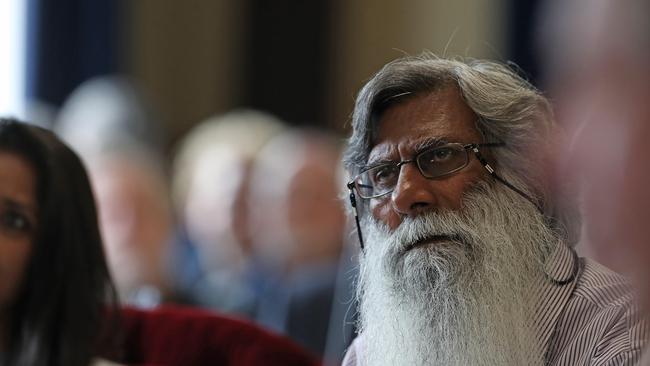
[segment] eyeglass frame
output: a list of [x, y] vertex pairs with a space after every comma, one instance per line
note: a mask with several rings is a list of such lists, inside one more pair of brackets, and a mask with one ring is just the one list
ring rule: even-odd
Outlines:
[[[362, 184], [359, 181], [361, 176], [369, 171], [382, 167], [391, 166], [396, 167], [399, 175], [400, 168], [404, 165], [414, 162], [421, 175], [428, 179], [432, 179], [441, 178], [456, 173], [468, 166], [470, 159], [469, 154], [469, 150], [473, 150], [476, 157], [479, 148], [486, 147], [502, 147], [506, 144], [502, 142], [479, 143], [477, 144], [473, 143], [467, 144], [452, 142], [429, 148], [417, 153], [413, 158], [396, 162], [385, 163], [370, 167], [365, 169], [355, 176], [352, 180], [347, 183], [347, 187], [350, 189], [354, 188], [361, 199], [369, 199], [378, 198], [393, 192], [395, 187], [385, 192], [378, 194], [369, 196], [365, 196], [362, 191], [358, 186]], [[442, 174], [432, 176], [426, 175], [419, 160], [424, 155], [433, 151], [450, 146], [450, 145], [459, 146], [465, 153], [465, 161], [462, 165]]]
[[[380, 166], [390, 165], [394, 164], [399, 168], [403, 165], [408, 163], [415, 162], [420, 173], [428, 179], [433, 179], [450, 175], [460, 171], [469, 165], [469, 157], [468, 150], [472, 150], [477, 159], [492, 177], [530, 202], [544, 215], [544, 212], [541, 206], [533, 198], [498, 175], [495, 170], [481, 154], [479, 148], [484, 147], [503, 147], [507, 145], [503, 142], [492, 142], [490, 143], [472, 143], [468, 144], [456, 143], [450, 143], [421, 151], [414, 158], [394, 163], [381, 164], [367, 169], [356, 175], [353, 180], [349, 181], [346, 185], [350, 192], [349, 198], [355, 219], [360, 246], [362, 251], [364, 250], [364, 244], [358, 212], [355, 190], [359, 193], [359, 196], [365, 199], [379, 198], [394, 191], [393, 189], [376, 196], [364, 198], [356, 186], [356, 182], [360, 175], [371, 169], [374, 169]], [[441, 175], [429, 178], [424, 175], [417, 161], [418, 157], [433, 150], [441, 148], [450, 144], [455, 144], [462, 145], [467, 155], [467, 161], [463, 166]]]

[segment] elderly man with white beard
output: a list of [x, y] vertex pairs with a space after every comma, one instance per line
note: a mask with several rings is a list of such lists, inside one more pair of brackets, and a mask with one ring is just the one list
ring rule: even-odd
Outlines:
[[476, 60], [446, 60], [427, 54], [391, 61], [368, 82], [357, 97], [345, 160], [352, 179], [348, 186], [362, 248], [357, 293], [360, 312], [359, 335], [347, 352], [343, 365], [631, 365], [637, 361], [644, 342], [646, 326], [638, 317], [633, 297], [625, 280], [597, 263], [577, 256], [572, 247], [579, 239], [580, 221], [574, 193], [558, 184], [548, 168], [557, 130], [549, 102], [531, 85], [502, 64]]

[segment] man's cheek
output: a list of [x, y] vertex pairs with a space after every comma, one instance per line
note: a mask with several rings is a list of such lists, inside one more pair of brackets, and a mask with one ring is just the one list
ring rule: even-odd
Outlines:
[[389, 199], [384, 198], [379, 200], [375, 199], [371, 200], [370, 205], [370, 210], [375, 220], [388, 226], [390, 230], [395, 230], [401, 223], [401, 218], [399, 214], [393, 209]]

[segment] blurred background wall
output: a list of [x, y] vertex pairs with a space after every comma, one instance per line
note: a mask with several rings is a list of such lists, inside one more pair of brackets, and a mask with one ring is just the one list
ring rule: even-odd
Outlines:
[[309, 1], [285, 0], [148, 0], [126, 1], [97, 0], [92, 2], [80, 0], [7, 0], [25, 8], [25, 22], [14, 27], [26, 31], [11, 39], [23, 39], [26, 69], [24, 79], [25, 91], [12, 87], [13, 92], [26, 96], [27, 111], [4, 110], [0, 112], [26, 113], [45, 124], [51, 123], [57, 110], [75, 87], [92, 76], [117, 73], [130, 77], [152, 104], [166, 133], [167, 148], [201, 119], [239, 107], [251, 107], [272, 113], [294, 125], [308, 124], [344, 130], [356, 93], [363, 82], [388, 61], [406, 53], [414, 54], [427, 50], [440, 54], [480, 57], [516, 61], [535, 81], [537, 72], [530, 45], [530, 37], [537, 1], [493, 0], [412, 0], [400, 1], [378, 0], [313, 0]]

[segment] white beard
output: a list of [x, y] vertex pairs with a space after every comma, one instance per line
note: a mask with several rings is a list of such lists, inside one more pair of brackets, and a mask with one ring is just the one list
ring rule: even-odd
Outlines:
[[[481, 183], [465, 196], [461, 211], [430, 212], [414, 218], [406, 218], [394, 232], [373, 220], [363, 220], [367, 239], [366, 251], [361, 256], [357, 298], [360, 303], [360, 331], [363, 337], [362, 358], [367, 365], [490, 365], [543, 365], [543, 354], [532, 325], [537, 298], [532, 294], [544, 276], [543, 265], [545, 259], [558, 242], [557, 235], [545, 224], [542, 216], [533, 205], [504, 186]], [[456, 239], [405, 250], [409, 245], [423, 238], [445, 234]]]

